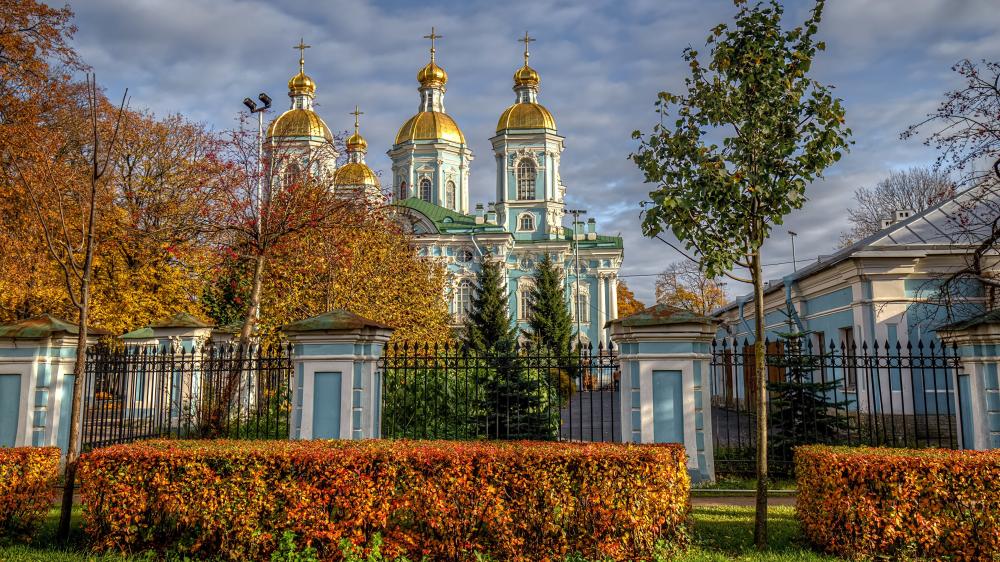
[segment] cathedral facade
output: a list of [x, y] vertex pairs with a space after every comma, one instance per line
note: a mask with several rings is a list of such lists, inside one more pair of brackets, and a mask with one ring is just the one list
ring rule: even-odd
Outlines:
[[[447, 267], [449, 283], [445, 297], [456, 326], [461, 324], [469, 310], [477, 274], [484, 260], [499, 260], [505, 271], [511, 313], [519, 327], [526, 330], [536, 265], [546, 254], [563, 270], [566, 296], [580, 341], [607, 345], [606, 321], [617, 318], [617, 277], [623, 257], [622, 238], [598, 234], [595, 219], [582, 220], [582, 213], [565, 209], [566, 188], [560, 177], [560, 164], [564, 143], [552, 114], [539, 102], [540, 75], [528, 65], [528, 39], [525, 35], [524, 65], [513, 76], [514, 101], [500, 115], [491, 143], [496, 166], [494, 202], [472, 204], [469, 197], [470, 170], [473, 154], [460, 127], [446, 111], [444, 102], [448, 75], [435, 59], [435, 35], [432, 29], [430, 60], [417, 74], [419, 101], [417, 113], [403, 123], [387, 153], [392, 162], [388, 199], [397, 221], [413, 235], [420, 255], [442, 262]], [[266, 145], [271, 151], [298, 143], [302, 151], [331, 137], [328, 128], [311, 109], [316, 85], [305, 75], [300, 57], [300, 73], [289, 81], [290, 109], [272, 123], [267, 132]], [[332, 172], [335, 190], [377, 199], [381, 186], [363, 159], [368, 146], [359, 133], [356, 114], [355, 133], [347, 141], [348, 162]], [[324, 173], [325, 165], [314, 165], [313, 170]], [[290, 119], [285, 115], [309, 112]]]

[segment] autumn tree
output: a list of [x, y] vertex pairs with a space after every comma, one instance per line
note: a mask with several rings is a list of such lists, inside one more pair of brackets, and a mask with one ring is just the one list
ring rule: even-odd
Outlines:
[[923, 137], [925, 144], [939, 150], [940, 154], [935, 164], [937, 168], [958, 175], [960, 187], [968, 191], [956, 199], [956, 208], [949, 228], [956, 239], [955, 246], [967, 249], [965, 264], [936, 278], [929, 299], [945, 308], [949, 320], [954, 320], [953, 315], [957, 305], [968, 296], [970, 287], [983, 288], [987, 310], [993, 310], [1000, 306], [1000, 262], [997, 257], [1000, 252], [1000, 117], [1000, 62], [983, 60], [977, 63], [966, 59], [952, 67], [964, 83], [963, 87], [946, 93], [940, 105], [924, 119], [908, 128], [903, 134], [903, 138]]
[[726, 295], [724, 291], [724, 285], [718, 277], [714, 278], [708, 276], [696, 263], [689, 261], [682, 261], [669, 264], [657, 277], [655, 286], [656, 302], [660, 304], [667, 304], [702, 315], [709, 315], [716, 309], [726, 304]]
[[[714, 27], [706, 41], [710, 56], [706, 66], [697, 50], [687, 47], [683, 55], [690, 71], [682, 93], [660, 92], [657, 123], [649, 136], [633, 133], [642, 143], [632, 158], [644, 173], [646, 181], [656, 184], [645, 207], [643, 229], [645, 236], [661, 238], [696, 262], [711, 277], [726, 275], [754, 285], [756, 411], [757, 481], [755, 543], [760, 550], [767, 546], [767, 495], [768, 481], [766, 380], [764, 342], [762, 247], [774, 226], [781, 225], [786, 214], [803, 205], [806, 187], [842, 156], [850, 131], [844, 125], [844, 111], [840, 100], [833, 96], [829, 87], [809, 77], [812, 62], [825, 45], [815, 39], [825, 2], [817, 0], [804, 23], [791, 29], [782, 28], [783, 8], [776, 0], [757, 3], [735, 0], [738, 11], [733, 25], [724, 23]], [[678, 247], [659, 235], [669, 229], [683, 246]], [[746, 268], [750, 278], [732, 274], [735, 268]]]
[[854, 193], [854, 204], [848, 211], [848, 219], [851, 224], [851, 230], [841, 234], [841, 246], [849, 245], [882, 230], [882, 220], [893, 219], [896, 211], [908, 210], [918, 212], [922, 211], [954, 196], [956, 192], [956, 185], [943, 170], [923, 167], [915, 167], [904, 170], [890, 172], [888, 176], [872, 186], [859, 187]]
[[624, 318], [645, 309], [646, 305], [641, 301], [637, 299], [634, 293], [628, 286], [625, 281], [619, 280], [617, 288], [617, 310], [619, 318]]

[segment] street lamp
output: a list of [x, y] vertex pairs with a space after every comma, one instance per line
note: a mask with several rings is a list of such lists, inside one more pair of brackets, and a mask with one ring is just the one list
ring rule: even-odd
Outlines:
[[[262, 92], [257, 96], [263, 106], [259, 107], [252, 99], [248, 97], [243, 100], [243, 104], [248, 108], [251, 114], [256, 114], [258, 118], [257, 151], [257, 161], [255, 195], [255, 201], [254, 201], [256, 220], [256, 228], [259, 245], [262, 234], [262, 208], [261, 204], [262, 192], [261, 178], [262, 174], [262, 165], [263, 117], [264, 112], [271, 107], [272, 100], [266, 93]], [[258, 305], [254, 312], [256, 317], [259, 319], [260, 308]]]
[[788, 233], [790, 235], [791, 243], [791, 247], [793, 267], [793, 271], [797, 271], [797, 264], [795, 256], [795, 249], [794, 240], [798, 233], [789, 230]]
[[580, 275], [579, 252], [579, 235], [578, 230], [579, 216], [587, 214], [586, 210], [573, 209], [565, 211], [573, 215], [573, 234], [574, 248], [575, 270], [575, 277], [574, 281], [575, 285], [574, 306], [576, 313], [577, 334], [578, 348], [582, 348], [581, 313], [580, 302], [580, 292], [579, 281]]

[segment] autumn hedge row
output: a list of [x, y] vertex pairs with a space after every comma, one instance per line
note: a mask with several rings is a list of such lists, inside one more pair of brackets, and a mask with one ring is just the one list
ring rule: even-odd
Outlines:
[[225, 559], [267, 559], [285, 530], [294, 532], [302, 543], [316, 547], [323, 559], [339, 559], [341, 538], [363, 546], [378, 532], [383, 538], [382, 554], [439, 560], [473, 560], [476, 551], [500, 560], [545, 560], [575, 552], [601, 559], [649, 560], [655, 550], [684, 548], [688, 540], [690, 484], [682, 445], [647, 446], [591, 444], [382, 441], [341, 442], [152, 441], [97, 450], [80, 460], [85, 526], [93, 545], [100, 550], [134, 551], [149, 549]]
[[52, 489], [59, 475], [60, 449], [53, 447], [20, 447], [18, 448], [0, 448], [0, 538], [29, 538], [36, 526], [47, 513], [52, 504]]
[[814, 545], [832, 554], [853, 558], [883, 557], [912, 559], [989, 560], [1000, 559], [1000, 451], [969, 451], [848, 448], [811, 446], [797, 449], [795, 455], [797, 487], [797, 511], [804, 533]]

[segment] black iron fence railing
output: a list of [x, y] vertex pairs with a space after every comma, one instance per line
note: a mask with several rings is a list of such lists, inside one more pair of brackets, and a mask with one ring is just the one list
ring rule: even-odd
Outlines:
[[[793, 447], [804, 444], [821, 444], [958, 448], [957, 412], [962, 410], [954, 389], [960, 363], [956, 350], [934, 342], [911, 344], [868, 343], [815, 344], [805, 338], [765, 342], [769, 463], [775, 474], [791, 474]], [[757, 442], [755, 353], [752, 343], [735, 344], [726, 340], [713, 343], [711, 379], [713, 432], [716, 470], [721, 473], [754, 473]]]
[[88, 349], [84, 385], [82, 430], [82, 446], [84, 450], [143, 439], [161, 437], [260, 439], [288, 438], [291, 406], [291, 371], [290, 346], [210, 344], [189, 349], [181, 346], [125, 345], [115, 342], [104, 342]]
[[462, 346], [402, 344], [387, 348], [378, 365], [383, 384], [382, 436], [391, 438], [452, 439], [520, 439], [588, 441], [621, 441], [621, 421], [617, 403], [620, 399], [618, 356], [613, 348], [586, 346], [561, 354], [538, 346], [524, 345], [507, 353], [476, 353]]

